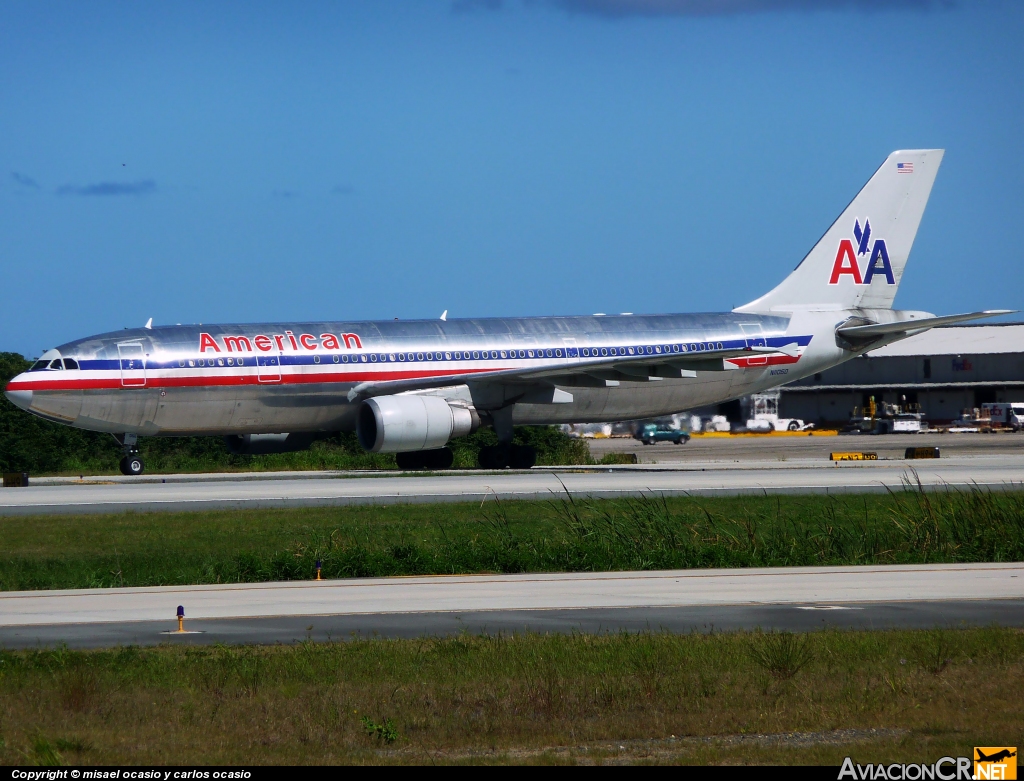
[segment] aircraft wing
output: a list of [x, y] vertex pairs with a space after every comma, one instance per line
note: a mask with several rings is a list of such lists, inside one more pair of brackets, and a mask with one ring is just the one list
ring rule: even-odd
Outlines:
[[602, 387], [622, 381], [640, 382], [670, 378], [695, 377], [697, 371], [722, 371], [726, 369], [724, 361], [728, 359], [773, 355], [798, 356], [799, 344], [794, 341], [780, 346], [754, 346], [697, 352], [649, 354], [587, 358], [568, 358], [559, 364], [533, 368], [503, 369], [388, 381], [359, 383], [348, 392], [349, 401], [383, 395], [472, 383], [482, 383], [550, 387], [555, 384], [590, 385]]
[[1012, 313], [1016, 310], [987, 310], [979, 312], [946, 316], [906, 320], [890, 323], [856, 325], [838, 328], [836, 334], [849, 341], [865, 341], [888, 335], [920, 330], [925, 330], [938, 326], [1003, 315]]

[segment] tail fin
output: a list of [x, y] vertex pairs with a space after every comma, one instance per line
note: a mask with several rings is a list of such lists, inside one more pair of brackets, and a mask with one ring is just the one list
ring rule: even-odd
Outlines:
[[891, 308], [901, 277], [945, 150], [911, 150], [893, 152], [793, 272], [780, 284], [764, 296], [735, 310], [739, 312], [786, 312], [818, 306], [830, 308]]

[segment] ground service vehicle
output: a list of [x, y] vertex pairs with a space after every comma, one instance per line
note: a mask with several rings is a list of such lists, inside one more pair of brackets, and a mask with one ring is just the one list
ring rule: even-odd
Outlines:
[[10, 381], [5, 394], [15, 405], [51, 421], [113, 434], [124, 449], [123, 472], [137, 474], [144, 468], [136, 446], [139, 436], [220, 435], [239, 453], [281, 452], [305, 448], [319, 435], [353, 429], [367, 451], [396, 453], [401, 466], [442, 468], [452, 460], [446, 443], [483, 425], [493, 426], [500, 443], [480, 453], [483, 467], [531, 466], [535, 454], [513, 444], [513, 425], [576, 423], [655, 418], [760, 392], [825, 369], [883, 345], [936, 326], [1005, 313], [994, 311], [940, 317], [891, 307], [943, 155], [942, 149], [893, 152], [792, 273], [767, 294], [728, 313], [273, 323], [148, 327], [76, 339], [44, 353], [31, 369]]
[[988, 418], [991, 424], [1012, 429], [1019, 432], [1024, 425], [1024, 403], [982, 403], [982, 415]]
[[663, 424], [648, 423], [640, 426], [635, 433], [634, 438], [640, 441], [645, 445], [652, 445], [658, 442], [671, 442], [675, 444], [684, 444], [689, 441], [690, 435], [685, 431]]

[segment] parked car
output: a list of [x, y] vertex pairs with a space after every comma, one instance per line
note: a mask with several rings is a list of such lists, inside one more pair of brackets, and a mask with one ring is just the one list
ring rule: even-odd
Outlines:
[[655, 424], [654, 423], [641, 425], [633, 436], [645, 445], [652, 445], [658, 442], [672, 442], [676, 444], [683, 444], [689, 441], [690, 437], [689, 433], [680, 429], [674, 428], [665, 424]]

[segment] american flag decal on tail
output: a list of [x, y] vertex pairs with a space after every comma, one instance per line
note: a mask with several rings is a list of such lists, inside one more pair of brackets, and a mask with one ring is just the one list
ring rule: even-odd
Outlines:
[[905, 162], [901, 163], [897, 163], [897, 173], [910, 174], [914, 173], [914, 168], [913, 163], [909, 162]]

